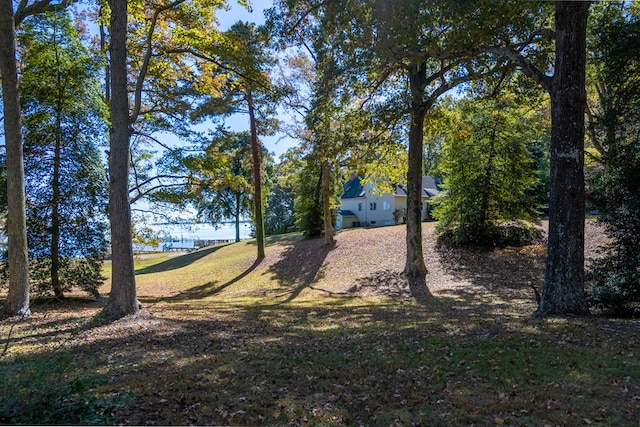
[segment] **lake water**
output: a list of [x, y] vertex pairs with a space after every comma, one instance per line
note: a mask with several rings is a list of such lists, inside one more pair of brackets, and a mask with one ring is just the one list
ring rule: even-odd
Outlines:
[[[157, 248], [148, 246], [138, 245], [134, 245], [134, 251], [155, 251], [185, 249], [193, 249], [196, 245], [196, 241], [234, 241], [236, 236], [235, 224], [229, 224], [225, 223], [214, 227], [209, 224], [153, 224], [151, 227], [164, 242]], [[253, 227], [249, 221], [242, 221], [240, 224], [240, 240], [252, 238]]]

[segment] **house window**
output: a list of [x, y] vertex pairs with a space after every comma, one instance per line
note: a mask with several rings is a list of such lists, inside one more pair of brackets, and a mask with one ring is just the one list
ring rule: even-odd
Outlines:
[[358, 211], [362, 211], [362, 203], [358, 203]]
[[391, 206], [392, 205], [388, 202], [386, 201], [383, 201], [383, 210], [387, 211], [390, 210]]
[[370, 205], [370, 210], [373, 211], [377, 209], [377, 204], [375, 202], [371, 202]]

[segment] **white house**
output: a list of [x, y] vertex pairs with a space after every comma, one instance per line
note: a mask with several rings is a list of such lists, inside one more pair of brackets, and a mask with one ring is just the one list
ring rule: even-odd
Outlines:
[[[372, 190], [373, 186], [369, 184], [362, 186], [359, 178], [352, 172], [350, 178], [344, 185], [344, 190], [341, 200], [341, 205], [337, 219], [337, 228], [348, 228], [366, 226], [383, 226], [404, 223], [407, 203], [407, 188], [401, 184], [392, 185], [393, 192], [379, 195], [373, 194]], [[422, 220], [430, 219], [431, 207], [428, 202], [429, 198], [437, 195], [439, 191], [436, 181], [431, 177], [423, 176], [422, 181]]]

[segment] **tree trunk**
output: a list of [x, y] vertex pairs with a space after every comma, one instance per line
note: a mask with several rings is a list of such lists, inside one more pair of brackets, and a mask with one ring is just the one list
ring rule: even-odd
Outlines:
[[542, 316], [561, 314], [585, 315], [589, 313], [584, 292], [584, 223], [585, 219], [584, 158], [584, 114], [586, 101], [585, 80], [586, 52], [586, 26], [590, 3], [556, 1], [556, 51], [555, 70], [551, 85], [552, 130], [550, 156], [550, 188], [548, 254], [544, 288], [540, 303], [535, 315]]
[[411, 100], [411, 121], [409, 135], [409, 158], [407, 178], [407, 214], [406, 218], [407, 228], [406, 232], [407, 256], [404, 272], [407, 277], [412, 278], [424, 279], [427, 273], [427, 269], [424, 261], [422, 239], [422, 162], [424, 127], [424, 122], [427, 109], [424, 98], [424, 92], [426, 81], [425, 68], [423, 63], [409, 67], [409, 73]]
[[136, 293], [131, 230], [131, 213], [128, 194], [128, 186], [130, 151], [130, 125], [127, 78], [126, 38], [127, 30], [127, 0], [110, 0], [111, 12], [111, 102], [110, 165], [110, 194], [109, 207], [111, 230], [112, 260], [112, 281], [109, 302], [105, 309], [109, 317], [114, 319], [139, 312], [140, 307]]
[[5, 314], [9, 316], [21, 315], [26, 316], [30, 315], [29, 303], [28, 252], [26, 225], [24, 183], [24, 171], [18, 77], [16, 63], [15, 31], [13, 5], [12, 0], [0, 0], [0, 72], [2, 83], [6, 153], [7, 183], [8, 213], [7, 221], [8, 237], [9, 288], [4, 310]]
[[[60, 218], [59, 214], [60, 196], [60, 176], [61, 162], [62, 140], [62, 128], [61, 124], [62, 118], [62, 107], [64, 92], [62, 85], [62, 76], [60, 72], [57, 73], [57, 87], [56, 130], [53, 163], [52, 186], [51, 215], [51, 247], [50, 251], [51, 259], [51, 269], [50, 274], [51, 282], [56, 298], [64, 298], [63, 290], [60, 283], [59, 272], [60, 258], [59, 260], [60, 238]], [[58, 51], [56, 46], [56, 59], [59, 65]]]
[[236, 242], [240, 242], [240, 206], [242, 194], [239, 191], [235, 193], [235, 227], [236, 235], [235, 240]]
[[251, 142], [251, 147], [253, 163], [254, 193], [254, 218], [256, 231], [257, 253], [257, 259], [265, 259], [265, 248], [264, 225], [263, 212], [262, 189], [262, 147], [257, 136], [257, 128], [252, 94], [250, 90], [247, 93], [247, 98], [250, 120]]
[[52, 185], [51, 218], [51, 269], [50, 274], [52, 287], [57, 298], [64, 298], [63, 290], [59, 278], [59, 259], [60, 237], [60, 218], [59, 214], [60, 194], [60, 175], [61, 153], [61, 139], [60, 134], [61, 130], [60, 121], [60, 111], [58, 111], [58, 115], [56, 132], [59, 132], [56, 136], [54, 151]]
[[330, 173], [331, 169], [329, 161], [326, 159], [322, 161], [321, 171], [322, 179], [323, 208], [324, 224], [324, 239], [326, 244], [334, 244], [335, 242], [333, 230], [333, 226], [331, 206], [331, 196], [332, 190]]

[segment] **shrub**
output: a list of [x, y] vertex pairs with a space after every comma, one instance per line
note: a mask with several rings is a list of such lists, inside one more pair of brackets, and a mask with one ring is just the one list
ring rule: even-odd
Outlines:
[[542, 242], [544, 238], [542, 229], [523, 223], [515, 222], [495, 225], [475, 226], [465, 226], [451, 227], [441, 230], [438, 235], [438, 243], [453, 246], [484, 247], [492, 247], [523, 246]]

